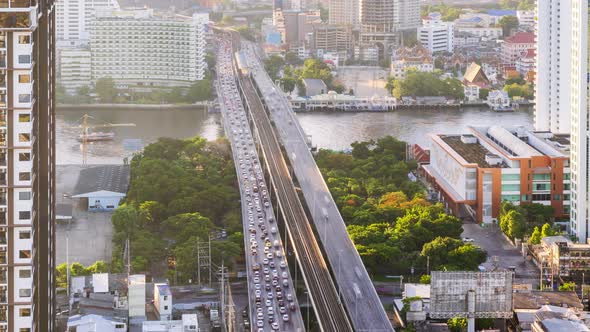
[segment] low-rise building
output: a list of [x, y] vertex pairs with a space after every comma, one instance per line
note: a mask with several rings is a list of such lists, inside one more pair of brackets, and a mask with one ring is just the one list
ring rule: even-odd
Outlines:
[[323, 80], [319, 79], [303, 79], [303, 84], [305, 88], [305, 95], [309, 97], [312, 96], [320, 95], [328, 93], [328, 89], [326, 84], [325, 84]]
[[501, 48], [501, 52], [502, 64], [505, 66], [515, 66], [516, 62], [521, 58], [526, 55], [529, 50], [535, 50], [535, 34], [532, 32], [518, 32], [512, 36], [507, 38], [502, 44]]
[[130, 169], [128, 165], [104, 165], [83, 169], [80, 173], [72, 198], [81, 198], [87, 201], [88, 211], [110, 211], [114, 210], [118, 207], [121, 200], [126, 194], [130, 179]]
[[434, 61], [429, 50], [422, 46], [417, 45], [411, 48], [404, 47], [396, 49], [393, 53], [391, 60], [390, 73], [391, 76], [397, 79], [404, 79], [408, 70], [415, 70], [421, 72], [434, 72]]
[[526, 130], [522, 127], [508, 128], [491, 126], [489, 127], [468, 127], [468, 133], [463, 135], [431, 135], [431, 164], [422, 166], [421, 170], [436, 191], [440, 200], [452, 214], [458, 217], [470, 217], [478, 222], [491, 223], [498, 219], [502, 202], [508, 201], [516, 205], [534, 203], [553, 206], [554, 216], [558, 218], [568, 218], [570, 209], [569, 135], [556, 135], [546, 132], [534, 132]]
[[478, 37], [487, 39], [488, 40], [501, 38], [503, 34], [502, 28], [496, 27], [455, 27], [455, 33], [467, 34]]
[[475, 85], [481, 88], [488, 88], [490, 84], [489, 80], [482, 67], [473, 61], [467, 68], [464, 75], [463, 82], [464, 85]]
[[154, 306], [160, 321], [166, 321], [171, 320], [172, 316], [172, 295], [170, 289], [168, 285], [164, 283], [154, 283]]
[[515, 68], [520, 74], [523, 78], [527, 76], [530, 72], [534, 72], [536, 67], [535, 58], [535, 49], [530, 49], [525, 52], [522, 52], [521, 57], [515, 61]]
[[72, 332], [127, 332], [127, 326], [125, 322], [122, 322], [108, 319], [99, 315], [90, 314], [88, 315], [77, 315], [69, 317], [67, 324], [67, 331]]
[[507, 92], [500, 90], [494, 90], [490, 91], [486, 100], [486, 102], [491, 109], [496, 110], [501, 110], [509, 108], [511, 106], [511, 102]]
[[200, 332], [197, 316], [196, 314], [183, 314], [181, 320], [157, 321], [143, 321], [142, 326], [142, 332]]
[[464, 90], [465, 100], [470, 102], [474, 102], [480, 100], [480, 87], [476, 85], [472, 84], [468, 84], [464, 85]]
[[532, 10], [518, 10], [517, 13], [516, 17], [518, 18], [519, 23], [519, 27], [525, 28], [528, 29], [533, 28], [535, 23], [535, 12]]

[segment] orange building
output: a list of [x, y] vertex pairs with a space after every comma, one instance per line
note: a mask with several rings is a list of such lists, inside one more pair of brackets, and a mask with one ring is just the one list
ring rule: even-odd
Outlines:
[[516, 205], [531, 203], [550, 205], [554, 208], [556, 218], [568, 218], [570, 210], [569, 135], [557, 135], [547, 132], [537, 132], [527, 131], [523, 127], [507, 128], [493, 126], [491, 127], [469, 127], [469, 133], [462, 135], [431, 135], [430, 164], [422, 167], [423, 174], [432, 185], [449, 212], [459, 217], [470, 217], [478, 222], [491, 223], [498, 219], [502, 201], [509, 201]]

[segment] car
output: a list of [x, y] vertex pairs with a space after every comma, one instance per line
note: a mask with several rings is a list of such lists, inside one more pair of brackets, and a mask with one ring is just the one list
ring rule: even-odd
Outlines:
[[261, 308], [257, 308], [256, 312], [258, 313], [256, 314], [263, 313], [263, 309]]
[[264, 277], [266, 282], [270, 282], [271, 279], [269, 275], [265, 275], [265, 277]]
[[293, 297], [291, 293], [287, 293], [286, 296], [287, 300], [290, 302], [294, 301], [293, 300]]
[[289, 306], [289, 307], [291, 311], [295, 311], [296, 309], [296, 305], [293, 303], [292, 302]]
[[266, 284], [265, 286], [265, 290], [267, 291], [271, 291], [271, 289], [272, 289], [270, 284]]
[[254, 281], [255, 283], [259, 283], [260, 282], [260, 278], [256, 277], [255, 276]]
[[279, 310], [280, 314], [286, 314], [287, 311], [285, 307], [284, 306], [280, 306]]
[[256, 284], [255, 285], [255, 290], [260, 290], [261, 289], [261, 285], [262, 284], [258, 283]]
[[263, 260], [263, 264], [266, 265], [268, 265], [269, 261], [267, 258], [264, 258]]
[[463, 242], [468, 243], [474, 242], [475, 241], [471, 238], [467, 237], [463, 237], [462, 240]]
[[275, 256], [278, 258], [282, 257], [282, 252], [278, 250], [275, 252]]
[[276, 287], [277, 285], [278, 287], [278, 281], [276, 280], [272, 280], [272, 285]]
[[282, 292], [277, 292], [277, 299], [282, 299], [283, 297]]
[[252, 250], [251, 248], [251, 253], [252, 255], [256, 255], [257, 254], [257, 250], [253, 248]]
[[282, 285], [285, 287], [288, 287], [289, 285], [288, 281], [287, 279], [283, 279], [282, 281]]
[[272, 301], [267, 299], [265, 302], [266, 307], [271, 307], [272, 305]]
[[280, 245], [280, 244], [278, 240], [274, 240], [273, 244], [277, 249]]
[[288, 314], [286, 314], [282, 316], [282, 318], [284, 322], [288, 322], [289, 320], [289, 318]]
[[277, 322], [273, 322], [271, 325], [272, 329], [275, 330], [279, 330], [279, 324]]
[[284, 307], [285, 305], [285, 303], [283, 299], [279, 299], [281, 300], [278, 300], [278, 304], [280, 307]]
[[255, 295], [257, 296], [261, 295], [261, 290], [257, 289], [255, 291]]
[[266, 266], [263, 270], [264, 275], [265, 274], [269, 274], [270, 272], [269, 268], [267, 267]]
[[274, 315], [274, 311], [273, 307], [269, 307], [268, 309], [267, 307], [267, 313], [269, 316], [273, 316]]
[[273, 293], [272, 292], [268, 292], [267, 294], [267, 298], [270, 299], [274, 298], [273, 297]]
[[261, 320], [264, 319], [264, 314], [262, 312], [258, 312], [260, 313], [257, 313], [257, 319]]
[[285, 261], [281, 261], [279, 265], [280, 265], [280, 268], [285, 269], [286, 268], [286, 264]]
[[269, 263], [269, 267], [274, 268], [275, 266], [275, 265], [274, 261], [270, 261]]
[[284, 278], [288, 278], [288, 273], [285, 271], [283, 271], [281, 275], [283, 279]]
[[274, 234], [278, 233], [277, 232], [276, 228], [274, 227], [271, 228], [271, 233]]
[[272, 259], [273, 259], [273, 254], [271, 253], [267, 253], [266, 256], [269, 260]]
[[262, 320], [258, 320], [257, 323], [257, 327], [262, 328], [264, 325], [264, 321]]

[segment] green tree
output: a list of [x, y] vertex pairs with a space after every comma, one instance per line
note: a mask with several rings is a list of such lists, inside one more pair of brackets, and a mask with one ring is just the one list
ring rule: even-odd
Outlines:
[[103, 273], [108, 273], [109, 271], [109, 265], [103, 261], [99, 260], [94, 263], [86, 268], [86, 269], [90, 274]]
[[512, 239], [518, 238], [522, 238], [526, 231], [526, 224], [523, 217], [521, 213], [516, 210], [511, 210], [504, 215], [500, 217], [500, 227], [504, 233]]
[[277, 55], [272, 55], [265, 59], [264, 62], [264, 66], [266, 71], [273, 80], [277, 79], [278, 78], [278, 74], [280, 70], [284, 65], [285, 64], [285, 60], [281, 57]]
[[484, 100], [486, 100], [489, 94], [489, 89], [483, 88], [482, 87], [479, 91], [479, 99]]
[[540, 244], [542, 237], [541, 233], [538, 227], [536, 225], [534, 229], [534, 230], [530, 237], [528, 241], [529, 244]]
[[297, 84], [297, 80], [295, 78], [291, 77], [282, 77], [280, 80], [280, 82], [284, 91], [288, 93], [289, 93], [293, 92]]
[[212, 92], [212, 88], [211, 79], [205, 78], [194, 82], [189, 88], [187, 96], [189, 102], [194, 103], [200, 101], [205, 101], [211, 99]]
[[541, 235], [542, 239], [543, 238], [556, 235], [550, 224], [548, 223], [547, 223], [542, 226]]
[[298, 55], [294, 52], [287, 52], [285, 55], [285, 59], [284, 59], [286, 64], [294, 66], [297, 65], [301, 64], [302, 62]]
[[452, 332], [462, 332], [466, 331], [467, 327], [467, 320], [464, 318], [459, 317], [455, 317], [447, 320], [447, 324], [449, 328]]
[[509, 36], [513, 30], [517, 29], [519, 25], [519, 22], [517, 17], [508, 15], [509, 16], [505, 16], [500, 19], [499, 23], [503, 30], [503, 35], [505, 36]]
[[572, 292], [575, 291], [576, 287], [576, 286], [575, 282], [566, 282], [562, 284], [561, 284], [558, 289], [560, 291], [568, 292]]
[[170, 217], [164, 221], [162, 225], [165, 231], [165, 235], [170, 238], [175, 238], [177, 243], [182, 243], [192, 237], [196, 237], [203, 240], [207, 240], [210, 232], [212, 231], [214, 226], [212, 222], [207, 218], [198, 213], [184, 213]]
[[429, 275], [422, 275], [420, 278], [420, 283], [423, 284], [430, 284], [431, 282], [431, 276]]
[[100, 102], [105, 103], [110, 103], [114, 102], [118, 94], [118, 91], [116, 87], [113, 79], [109, 77], [105, 77], [103, 78], [99, 78], [96, 82], [95, 90], [99, 97]]

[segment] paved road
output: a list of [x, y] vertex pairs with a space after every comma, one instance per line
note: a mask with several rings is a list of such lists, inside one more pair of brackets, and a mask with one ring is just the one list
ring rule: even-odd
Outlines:
[[[221, 39], [217, 59], [217, 93], [219, 97], [225, 132], [230, 141], [238, 177], [242, 202], [242, 211], [248, 280], [248, 290], [250, 301], [250, 322], [254, 331], [303, 331], [304, 327], [302, 317], [298, 307], [292, 280], [284, 258], [285, 254], [281, 240], [278, 234], [275, 218], [257, 152], [237, 86], [233, 69], [233, 54], [231, 44], [227, 41]], [[241, 312], [237, 312], [236, 316], [241, 318]]]
[[256, 56], [253, 44], [246, 43], [247, 57], [254, 80], [262, 94], [278, 132], [303, 193], [327, 257], [336, 278], [336, 281], [354, 327], [356, 331], [394, 331], [357, 251], [349, 237], [343, 220], [335, 203], [306, 143], [306, 136], [294, 115], [286, 98], [276, 87], [270, 79]]
[[470, 238], [474, 240], [474, 244], [479, 246], [488, 252], [488, 260], [483, 265], [487, 270], [491, 270], [495, 267], [502, 269], [506, 269], [512, 266], [516, 267], [515, 275], [516, 283], [530, 283], [536, 288], [539, 284], [539, 271], [533, 263], [523, 257], [521, 251], [512, 245], [502, 234], [499, 228], [482, 228], [479, 224], [471, 223], [465, 223], [463, 226], [464, 231], [461, 236]]

